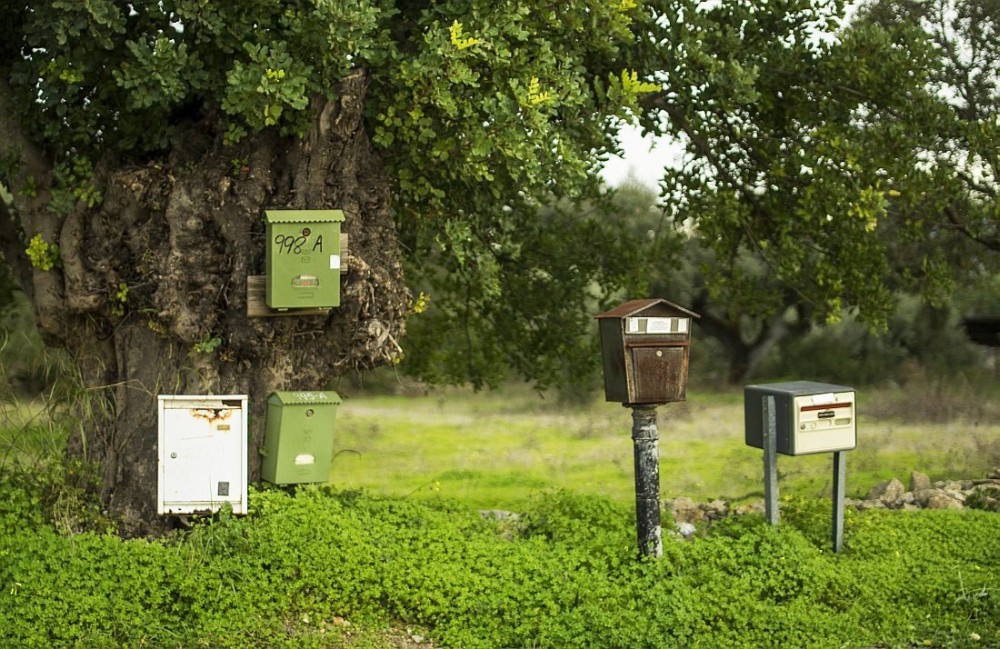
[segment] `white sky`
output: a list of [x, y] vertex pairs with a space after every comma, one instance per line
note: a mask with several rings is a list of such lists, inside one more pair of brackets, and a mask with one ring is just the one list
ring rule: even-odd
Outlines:
[[[683, 152], [682, 147], [663, 138], [656, 139], [649, 137], [643, 138], [637, 127], [625, 125], [620, 132], [619, 139], [625, 155], [621, 157], [612, 157], [605, 164], [601, 175], [607, 184], [613, 188], [626, 180], [631, 179], [658, 191], [658, 185], [665, 165], [679, 163]], [[859, 2], [849, 2], [845, 9], [844, 23], [849, 22], [856, 12]], [[706, 8], [721, 2], [721, 0], [707, 0], [703, 3]]]
[[678, 145], [673, 145], [662, 138], [658, 140], [650, 137], [643, 137], [637, 127], [625, 126], [620, 133], [620, 143], [625, 155], [621, 157], [611, 157], [605, 164], [601, 175], [609, 186], [615, 187], [630, 178], [654, 190], [658, 190], [658, 184], [665, 166], [680, 159], [681, 149]]

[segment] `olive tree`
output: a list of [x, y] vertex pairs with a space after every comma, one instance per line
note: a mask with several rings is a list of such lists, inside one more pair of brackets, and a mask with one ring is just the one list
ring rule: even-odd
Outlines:
[[[127, 535], [156, 532], [156, 394], [248, 393], [251, 397], [251, 477], [258, 475], [265, 397], [275, 389], [320, 389], [338, 375], [398, 360], [407, 316], [419, 307], [404, 278], [404, 256], [416, 274], [430, 258], [453, 278], [432, 301], [455, 311], [516, 300], [503, 274], [532, 246], [531, 215], [545, 200], [596, 195], [600, 157], [615, 148], [614, 131], [652, 87], [622, 56], [650, 16], [635, 2], [564, 2], [325, 0], [215, 2], [175, 0], [145, 3], [5, 0], [0, 42], [0, 178], [10, 200], [0, 201], [0, 251], [33, 300], [38, 325], [47, 343], [66, 348], [76, 360], [88, 400], [88, 418], [72, 437], [69, 450], [98, 466], [101, 501]], [[350, 243], [341, 306], [322, 316], [248, 318], [247, 276], [263, 274], [265, 247], [262, 209], [342, 209]], [[597, 299], [617, 287], [594, 277]], [[505, 333], [511, 351], [520, 350], [517, 331]]]

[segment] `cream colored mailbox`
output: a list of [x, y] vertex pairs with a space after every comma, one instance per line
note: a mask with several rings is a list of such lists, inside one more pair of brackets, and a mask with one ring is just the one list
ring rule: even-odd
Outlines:
[[764, 399], [774, 398], [774, 415], [775, 447], [777, 452], [788, 455], [801, 455], [854, 449], [857, 444], [856, 421], [856, 394], [854, 388], [840, 385], [807, 381], [786, 382], [745, 386], [745, 440], [747, 445], [763, 449], [765, 420]]
[[244, 395], [209, 396], [189, 395], [159, 395], [158, 400], [158, 458], [157, 513], [164, 514], [209, 513], [218, 511], [224, 504], [229, 504], [235, 514], [245, 514], [247, 510], [247, 433], [248, 397]]

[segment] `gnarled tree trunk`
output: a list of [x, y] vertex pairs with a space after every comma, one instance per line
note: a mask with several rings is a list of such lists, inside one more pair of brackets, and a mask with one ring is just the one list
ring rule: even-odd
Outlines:
[[[367, 76], [359, 71], [344, 80], [334, 100], [316, 100], [314, 124], [305, 138], [283, 138], [270, 131], [250, 137], [235, 147], [226, 147], [199, 122], [193, 122], [163, 161], [130, 168], [105, 159], [97, 170], [94, 181], [104, 200], [92, 209], [80, 202], [68, 216], [56, 217], [48, 207], [52, 164], [22, 136], [0, 99], [1, 134], [20, 153], [23, 165], [12, 183], [16, 199], [6, 210], [0, 244], [33, 298], [40, 330], [48, 343], [64, 347], [76, 358], [87, 394], [85, 420], [70, 442], [70, 453], [96, 463], [100, 470], [101, 500], [125, 535], [153, 534], [165, 524], [155, 515], [157, 478], [157, 394], [248, 394], [250, 398], [250, 478], [258, 479], [266, 397], [275, 389], [323, 389], [332, 378], [352, 370], [372, 367], [397, 356], [409, 296], [404, 284], [390, 202], [390, 185], [366, 134], [363, 113]], [[251, 318], [247, 317], [247, 276], [264, 274], [265, 232], [262, 215], [264, 208], [343, 209], [350, 243], [340, 305], [325, 316]], [[48, 271], [31, 267], [24, 253], [27, 240], [37, 234], [60, 247], [61, 265]], [[38, 191], [23, 192], [30, 182]]]

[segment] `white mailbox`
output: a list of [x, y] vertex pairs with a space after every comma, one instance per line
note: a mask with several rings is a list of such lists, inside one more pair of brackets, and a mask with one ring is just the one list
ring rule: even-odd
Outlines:
[[773, 396], [775, 413], [776, 451], [788, 455], [798, 455], [849, 450], [856, 448], [856, 394], [854, 389], [846, 386], [806, 381], [787, 382], [745, 386], [745, 442], [750, 446], [764, 449], [765, 410], [765, 399]]
[[227, 502], [235, 514], [245, 514], [247, 510], [247, 435], [248, 397], [244, 395], [209, 396], [183, 395], [160, 395], [158, 399], [158, 448], [159, 468], [157, 498], [157, 510], [159, 514], [215, 513]]

